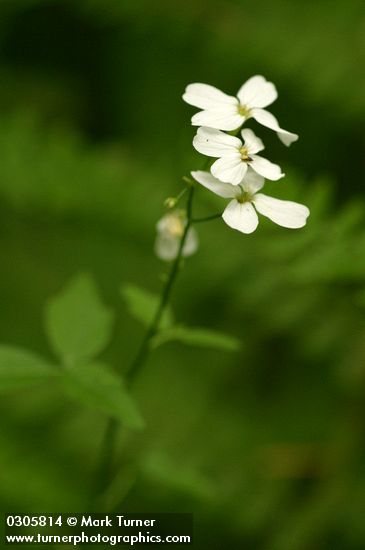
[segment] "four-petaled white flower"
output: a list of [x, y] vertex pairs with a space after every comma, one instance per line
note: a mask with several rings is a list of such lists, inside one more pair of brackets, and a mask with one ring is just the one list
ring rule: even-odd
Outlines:
[[269, 82], [262, 76], [257, 75], [250, 78], [239, 90], [236, 97], [228, 95], [211, 85], [196, 83], [188, 85], [183, 96], [184, 101], [203, 110], [193, 116], [191, 121], [193, 126], [205, 126], [221, 130], [230, 131], [240, 128], [247, 119], [254, 118], [258, 123], [275, 131], [282, 142], [288, 146], [298, 139], [298, 135], [287, 131], [281, 128], [277, 120], [271, 113], [264, 109], [276, 100], [278, 93], [273, 83]]
[[[264, 185], [265, 178], [275, 181], [285, 176], [280, 167], [257, 154], [264, 149], [263, 143], [250, 128], [241, 130], [242, 141], [236, 134], [247, 119], [253, 118], [261, 124], [275, 131], [286, 146], [297, 140], [299, 136], [281, 128], [276, 118], [263, 108], [276, 101], [277, 91], [273, 83], [269, 82], [262, 76], [256, 75], [243, 84], [235, 97], [227, 95], [213, 86], [197, 83], [188, 85], [183, 96], [186, 102], [203, 110], [192, 117], [192, 124], [199, 127], [193, 141], [193, 145], [198, 152], [216, 159], [210, 167], [210, 172], [204, 171], [190, 172], [196, 181], [219, 196], [231, 200], [221, 216], [227, 225], [245, 234], [252, 233], [258, 227], [258, 212], [281, 226], [288, 228], [300, 228], [305, 225], [310, 212], [306, 206], [295, 202], [277, 199], [259, 192]], [[157, 225], [157, 236], [154, 248], [157, 256], [164, 260], [171, 261], [177, 257], [187, 225], [186, 212], [182, 210], [174, 210], [161, 218]], [[198, 247], [198, 238], [194, 227], [189, 227], [181, 253], [184, 257], [194, 253]], [[235, 131], [235, 135], [224, 133]]]
[[237, 137], [225, 133], [219, 130], [206, 127], [202, 127], [198, 129], [193, 141], [193, 145], [197, 151], [208, 156], [220, 158], [211, 165], [211, 172], [215, 177], [224, 182], [238, 185], [243, 179], [249, 166], [256, 172], [267, 179], [274, 180], [278, 180], [284, 176], [279, 166], [256, 154], [264, 149], [263, 142], [249, 129], [243, 129], [241, 133], [244, 143]]
[[[175, 210], [164, 215], [157, 223], [157, 235], [155, 243], [155, 252], [158, 257], [165, 261], [171, 261], [175, 259], [178, 253], [180, 242], [186, 226], [186, 213], [182, 210]], [[181, 254], [185, 257], [189, 256], [195, 253], [198, 247], [198, 237], [195, 229], [191, 227], [188, 231], [183, 249]]]
[[246, 234], [252, 233], [257, 228], [258, 222], [257, 212], [268, 218], [280, 226], [288, 228], [300, 228], [304, 226], [310, 213], [309, 209], [305, 206], [295, 202], [276, 199], [258, 192], [264, 186], [264, 178], [249, 169], [244, 178], [239, 185], [234, 185], [227, 183], [223, 183], [217, 179], [208, 172], [202, 171], [191, 172], [194, 179], [202, 185], [221, 197], [228, 199], [232, 199], [224, 210], [222, 216], [225, 223], [234, 229]]

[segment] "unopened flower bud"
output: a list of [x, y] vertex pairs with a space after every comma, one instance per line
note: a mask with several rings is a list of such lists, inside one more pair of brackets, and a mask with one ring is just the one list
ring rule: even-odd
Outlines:
[[164, 202], [164, 206], [169, 209], [171, 209], [175, 207], [177, 203], [177, 199], [174, 197], [168, 197]]

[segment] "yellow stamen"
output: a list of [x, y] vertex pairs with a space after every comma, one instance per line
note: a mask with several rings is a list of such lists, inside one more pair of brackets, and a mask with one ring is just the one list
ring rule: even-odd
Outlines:
[[239, 104], [237, 108], [238, 112], [241, 116], [244, 116], [245, 118], [249, 118], [250, 114], [250, 109], [244, 105]]
[[241, 160], [247, 162], [251, 161], [252, 160], [248, 153], [248, 150], [246, 146], [242, 146], [239, 150], [239, 152], [241, 156]]

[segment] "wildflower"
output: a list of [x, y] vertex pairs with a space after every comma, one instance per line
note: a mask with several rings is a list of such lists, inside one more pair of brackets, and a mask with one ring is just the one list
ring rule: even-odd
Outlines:
[[255, 154], [265, 149], [262, 141], [249, 129], [243, 129], [241, 133], [244, 143], [237, 137], [226, 134], [222, 131], [206, 127], [201, 127], [194, 138], [193, 145], [197, 151], [208, 156], [220, 158], [211, 165], [211, 173], [221, 181], [235, 185], [241, 183], [249, 166], [256, 172], [267, 179], [274, 180], [278, 180], [284, 176], [279, 166]]
[[196, 83], [188, 85], [183, 96], [184, 101], [203, 110], [193, 116], [191, 121], [193, 126], [204, 126], [220, 130], [231, 131], [240, 128], [246, 120], [253, 118], [262, 125], [275, 131], [282, 142], [288, 146], [298, 139], [298, 135], [287, 131], [281, 128], [276, 118], [264, 108], [274, 102], [278, 95], [275, 85], [267, 81], [263, 76], [257, 75], [252, 77], [243, 84], [238, 92], [236, 97], [227, 95], [215, 87], [206, 84]]
[[[165, 261], [170, 261], [175, 259], [178, 253], [180, 242], [186, 226], [186, 213], [182, 210], [176, 210], [165, 215], [157, 222], [157, 235], [155, 243], [155, 252], [158, 257]], [[198, 247], [198, 239], [197, 234], [194, 228], [189, 228], [182, 252], [182, 255], [186, 257], [195, 253]]]
[[190, 172], [195, 180], [205, 187], [221, 197], [228, 199], [232, 199], [223, 212], [222, 217], [226, 224], [233, 228], [246, 234], [252, 233], [257, 228], [258, 222], [258, 217], [257, 212], [268, 218], [278, 225], [288, 228], [300, 228], [304, 226], [310, 213], [309, 209], [305, 206], [295, 202], [276, 199], [258, 192], [264, 186], [264, 178], [249, 169], [239, 185], [234, 185], [222, 182], [217, 179], [208, 172], [200, 171]]

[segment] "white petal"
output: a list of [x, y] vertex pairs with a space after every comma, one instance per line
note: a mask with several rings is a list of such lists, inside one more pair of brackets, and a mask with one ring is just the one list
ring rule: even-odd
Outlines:
[[167, 214], [168, 215], [165, 215], [161, 218], [158, 221], [156, 225], [157, 232], [168, 232], [170, 224], [171, 224], [171, 216]]
[[257, 228], [258, 222], [258, 217], [251, 203], [247, 202], [241, 203], [233, 199], [228, 205], [224, 211], [222, 216], [225, 222], [231, 227], [246, 234], [252, 233]]
[[239, 155], [234, 156], [236, 157], [223, 157], [214, 162], [211, 168], [211, 173], [217, 178], [223, 182], [230, 183], [234, 185], [238, 185], [242, 180], [246, 173], [248, 165], [242, 161]]
[[278, 95], [275, 85], [268, 81], [263, 76], [257, 75], [250, 78], [240, 89], [237, 95], [242, 105], [252, 108], [257, 107], [266, 107], [275, 101]]
[[256, 155], [252, 155], [252, 162], [249, 163], [252, 169], [265, 178], [271, 180], [275, 181], [280, 179], [286, 175], [281, 172], [281, 168], [277, 165], [272, 163], [266, 159], [260, 156]]
[[309, 209], [305, 206], [295, 202], [276, 199], [259, 193], [254, 197], [253, 201], [258, 212], [267, 217], [274, 222], [281, 226], [288, 228], [300, 228], [304, 226], [310, 213]]
[[198, 130], [196, 135], [193, 140], [193, 145], [197, 151], [203, 154], [214, 157], [219, 157], [229, 155], [237, 155], [237, 151], [242, 145], [241, 140], [236, 137], [226, 134], [218, 130], [206, 127], [200, 127]]
[[249, 154], [254, 154], [258, 152], [263, 150], [265, 148], [263, 143], [261, 139], [257, 137], [253, 131], [249, 129], [243, 129], [241, 132], [242, 138], [244, 139], [244, 143], [248, 150]]
[[225, 198], [231, 198], [236, 197], [237, 187], [228, 183], [224, 183], [219, 180], [213, 176], [210, 172], [202, 171], [192, 171], [191, 174], [196, 181], [219, 196]]
[[251, 194], [255, 194], [258, 191], [264, 186], [265, 178], [260, 175], [253, 170], [249, 167], [243, 180], [240, 184], [245, 191]]
[[189, 85], [188, 85], [183, 96], [183, 100], [189, 104], [203, 109], [207, 109], [217, 107], [224, 105], [237, 105], [237, 98], [228, 95], [216, 88], [210, 85], [199, 83], [194, 83]]
[[189, 256], [193, 254], [197, 251], [198, 247], [198, 236], [196, 231], [194, 227], [191, 227], [188, 231], [185, 243], [182, 251], [182, 255], [185, 257]]
[[297, 141], [299, 136], [296, 134], [287, 131], [280, 128], [279, 124], [276, 118], [269, 112], [263, 109], [252, 109], [251, 115], [256, 121], [265, 126], [277, 132], [279, 138], [285, 145], [289, 146], [293, 142]]
[[241, 115], [237, 112], [237, 107], [228, 105], [218, 109], [213, 109], [201, 111], [192, 117], [191, 122], [193, 126], [205, 126], [216, 129], [228, 131], [231, 131], [241, 127], [245, 120], [245, 117]]
[[165, 261], [170, 261], [175, 259], [178, 253], [179, 245], [179, 238], [170, 235], [165, 233], [158, 233], [156, 238], [155, 245], [155, 254], [161, 259]]

